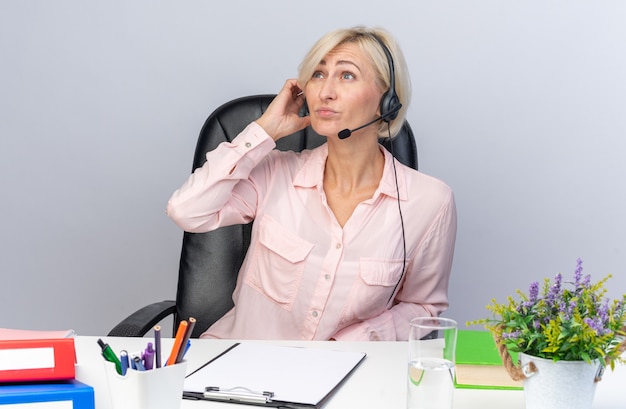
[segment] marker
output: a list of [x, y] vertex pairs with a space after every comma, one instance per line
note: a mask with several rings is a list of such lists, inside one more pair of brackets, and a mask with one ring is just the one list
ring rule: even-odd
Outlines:
[[161, 328], [158, 324], [154, 328], [154, 336], [155, 360], [155, 364], [156, 368], [161, 368]]
[[134, 356], [133, 359], [133, 363], [136, 370], [141, 371], [145, 371], [146, 369], [144, 365], [140, 356]]
[[102, 339], [98, 339], [97, 342], [100, 347], [102, 351], [102, 355], [106, 360], [115, 364], [116, 370], [118, 374], [122, 375], [122, 369], [120, 361], [109, 345], [103, 342]]
[[121, 371], [121, 375], [125, 376], [129, 367], [129, 363], [128, 354], [126, 350], [122, 350], [120, 353]]
[[152, 370], [153, 368], [155, 350], [153, 349], [153, 345], [150, 341], [147, 345], [147, 347], [144, 351], [142, 356], [143, 360], [143, 363], [146, 370]]

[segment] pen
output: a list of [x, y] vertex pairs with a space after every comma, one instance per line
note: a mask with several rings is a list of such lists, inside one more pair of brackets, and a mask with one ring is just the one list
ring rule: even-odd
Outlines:
[[[184, 357], [190, 348], [191, 344], [191, 340], [189, 339], [188, 339], [182, 356], [184, 359]], [[181, 360], [182, 362], [182, 359]]]
[[156, 368], [161, 368], [161, 328], [158, 324], [154, 328], [154, 338], [155, 360], [155, 364]]
[[266, 404], [272, 401], [274, 394], [273, 392], [257, 392], [244, 388], [247, 390], [234, 390], [239, 388], [226, 389], [222, 389], [218, 387], [206, 387], [203, 396], [206, 398], [212, 398], [218, 400], [222, 400], [239, 403], [250, 404]]
[[102, 354], [105, 359], [106, 360], [115, 364], [116, 370], [118, 374], [122, 375], [122, 369], [120, 361], [109, 345], [103, 342], [102, 339], [98, 339], [97, 342], [100, 347], [102, 351]]
[[143, 363], [146, 370], [150, 370], [153, 369], [154, 358], [154, 354], [155, 352], [153, 348], [153, 345], [150, 341], [147, 345], [147, 347], [143, 353], [142, 357], [143, 359]]
[[144, 365], [140, 356], [134, 356], [133, 359], [134, 366], [136, 370], [141, 371], [145, 371], [146, 369]]
[[185, 352], [187, 348], [187, 344], [191, 336], [191, 334], [195, 325], [196, 321], [195, 317], [190, 317], [188, 323], [183, 340], [182, 341], [175, 363], [178, 363], [182, 361]]
[[122, 350], [120, 353], [121, 371], [121, 375], [126, 375], [126, 373], [129, 367], [129, 363], [128, 354], [126, 350]]
[[183, 340], [186, 334], [186, 330], [188, 326], [188, 322], [186, 320], [182, 320], [179, 324], [177, 331], [172, 349], [169, 357], [167, 361], [167, 365], [171, 365], [175, 364], [180, 350], [181, 349]]

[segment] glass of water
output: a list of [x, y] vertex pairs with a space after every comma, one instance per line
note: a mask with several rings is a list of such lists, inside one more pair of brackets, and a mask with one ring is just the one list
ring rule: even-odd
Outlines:
[[407, 409], [452, 409], [454, 390], [454, 373], [457, 332], [457, 323], [451, 319], [439, 317], [420, 317], [410, 321], [408, 374]]

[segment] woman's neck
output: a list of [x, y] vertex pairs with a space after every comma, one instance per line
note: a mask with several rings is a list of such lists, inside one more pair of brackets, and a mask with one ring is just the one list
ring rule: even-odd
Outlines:
[[326, 163], [324, 174], [324, 181], [325, 185], [329, 183], [346, 191], [357, 189], [364, 186], [378, 185], [382, 176], [384, 165], [384, 155], [381, 151], [376, 137], [375, 142], [368, 143], [364, 140], [333, 140], [328, 142], [328, 157]]
[[384, 156], [378, 144], [368, 148], [360, 142], [358, 146], [364, 149], [345, 149], [341, 147], [334, 149], [329, 144], [329, 152], [324, 172], [323, 185], [328, 205], [333, 212], [339, 224], [344, 226], [358, 205], [362, 202], [371, 198], [378, 187], [384, 170]]

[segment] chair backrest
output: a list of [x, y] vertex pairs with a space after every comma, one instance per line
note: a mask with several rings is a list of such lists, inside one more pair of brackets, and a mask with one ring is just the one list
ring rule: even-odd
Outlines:
[[[174, 326], [181, 320], [192, 316], [197, 320], [192, 336], [196, 338], [233, 306], [232, 295], [237, 280], [238, 272], [248, 248], [250, 239], [251, 224], [223, 227], [207, 233], [184, 233], [180, 262]], [[206, 153], [217, 147], [221, 142], [233, 140], [248, 124], [261, 116], [275, 95], [257, 95], [239, 98], [226, 103], [215, 110], [207, 119], [199, 134], [193, 162], [193, 169], [202, 166], [206, 160]], [[405, 122], [400, 132], [391, 141], [383, 137], [380, 142], [389, 150], [392, 142], [394, 156], [402, 163], [417, 169], [417, 151], [415, 139], [409, 124]], [[279, 140], [276, 149], [298, 151], [314, 148], [324, 143], [326, 139], [308, 128]]]

